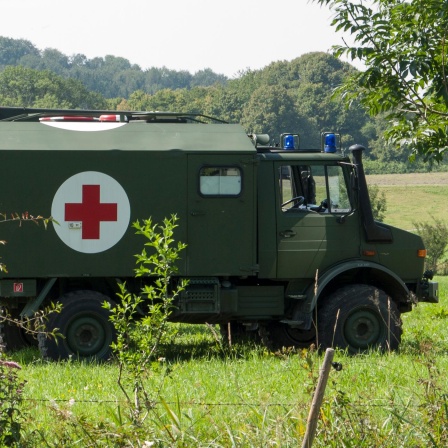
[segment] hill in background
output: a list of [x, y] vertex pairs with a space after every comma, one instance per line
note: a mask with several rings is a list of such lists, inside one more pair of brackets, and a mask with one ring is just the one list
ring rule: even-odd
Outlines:
[[175, 89], [211, 86], [217, 83], [225, 85], [228, 79], [225, 75], [215, 73], [210, 69], [206, 68], [193, 74], [186, 71], [179, 71], [171, 70], [165, 67], [159, 68], [153, 67], [143, 70], [137, 65], [124, 58], [110, 55], [88, 59], [84, 54], [76, 54], [68, 56], [55, 49], [49, 48], [41, 50], [29, 41], [22, 39], [13, 39], [0, 36], [0, 71], [7, 66], [21, 66], [37, 70], [48, 70], [62, 77], [75, 79], [81, 81], [88, 90], [98, 92], [106, 98], [122, 97], [127, 98], [134, 91], [141, 90], [152, 94], [163, 89]]

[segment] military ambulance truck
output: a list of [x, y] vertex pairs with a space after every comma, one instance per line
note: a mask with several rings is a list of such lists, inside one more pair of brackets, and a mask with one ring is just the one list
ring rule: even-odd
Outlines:
[[[0, 108], [0, 211], [5, 214], [25, 213], [55, 218], [46, 231], [37, 226], [6, 222], [1, 226], [2, 260], [7, 266], [0, 279], [0, 303], [13, 317], [30, 316], [50, 302], [61, 302], [63, 311], [50, 317], [48, 329], [58, 328], [64, 337], [57, 342], [47, 338], [43, 348], [49, 358], [62, 359], [72, 355], [87, 358], [108, 358], [114, 334], [103, 301], [117, 302], [117, 282], [126, 281], [128, 288], [137, 293], [147, 279], [134, 279], [135, 255], [141, 252], [144, 242], [131, 226], [133, 222], [151, 217], [155, 223], [174, 214], [179, 218], [176, 239], [187, 244], [179, 264], [179, 278], [189, 279], [188, 287], [176, 301], [172, 321], [191, 323], [214, 323], [231, 332], [233, 340], [256, 331], [270, 350], [316, 343], [323, 348], [335, 345], [356, 353], [372, 348], [397, 349], [402, 333], [400, 315], [411, 310], [415, 302], [437, 302], [437, 283], [431, 281], [431, 272], [424, 273], [425, 248], [420, 236], [374, 221], [362, 164], [362, 146], [352, 145], [349, 156], [339, 151], [337, 134], [324, 135], [322, 147], [314, 151], [301, 148], [298, 134], [282, 134], [274, 145], [267, 135], [247, 135], [240, 125], [223, 123], [204, 116], [157, 112], [125, 112]], [[8, 347], [17, 348], [28, 342], [27, 336], [6, 323], [1, 326]]]

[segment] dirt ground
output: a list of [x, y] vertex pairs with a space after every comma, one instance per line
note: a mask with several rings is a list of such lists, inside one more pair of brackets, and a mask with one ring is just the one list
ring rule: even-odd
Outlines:
[[414, 173], [398, 174], [376, 175], [366, 175], [368, 184], [382, 186], [395, 186], [418, 185], [448, 185], [448, 172], [432, 172], [428, 173]]

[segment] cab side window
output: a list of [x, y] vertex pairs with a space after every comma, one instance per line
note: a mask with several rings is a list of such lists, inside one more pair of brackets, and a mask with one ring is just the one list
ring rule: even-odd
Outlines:
[[236, 167], [204, 167], [200, 169], [199, 178], [199, 191], [202, 196], [239, 196], [242, 191], [242, 174], [240, 168]]
[[351, 206], [343, 170], [341, 166], [337, 165], [330, 165], [315, 164], [311, 165], [283, 165], [279, 167], [280, 197], [281, 204], [283, 212], [307, 212], [346, 213], [351, 210]]

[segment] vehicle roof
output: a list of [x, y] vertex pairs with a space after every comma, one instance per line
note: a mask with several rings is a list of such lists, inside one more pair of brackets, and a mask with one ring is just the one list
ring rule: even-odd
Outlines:
[[[199, 114], [182, 114], [167, 112], [138, 112], [67, 110], [45, 109], [0, 108], [0, 150], [95, 150], [166, 151], [176, 150], [180, 151], [201, 152], [207, 151], [232, 153], [255, 153], [256, 149], [241, 125], [228, 123]], [[88, 121], [88, 117], [96, 120], [100, 115], [119, 115], [118, 121], [112, 122]], [[78, 119], [86, 116], [86, 120]]]
[[194, 122], [199, 123], [227, 123], [226, 121], [213, 117], [202, 114], [194, 113], [181, 113], [165, 111], [137, 111], [103, 110], [77, 109], [60, 109], [38, 108], [14, 107], [0, 107], [0, 121], [29, 122], [37, 122], [46, 117], [62, 116], [81, 117], [99, 117], [102, 115], [118, 115], [122, 117], [123, 121], [129, 122], [133, 121], [160, 122], [183, 123], [190, 123]]
[[201, 114], [158, 111], [134, 111], [88, 110], [6, 107], [0, 107], [0, 150], [77, 151], [108, 151], [112, 150], [129, 151], [176, 151], [194, 153], [259, 154], [259, 160], [331, 160], [340, 161], [349, 159], [339, 152], [335, 154], [324, 153], [319, 149], [282, 150], [275, 146], [259, 146], [257, 137], [263, 137], [269, 142], [269, 135], [247, 135], [242, 126]]
[[349, 158], [344, 154], [340, 152], [334, 153], [326, 153], [319, 150], [311, 149], [304, 149], [292, 151], [288, 150], [277, 150], [274, 148], [270, 148], [267, 152], [259, 151], [258, 157], [262, 160], [270, 160], [268, 161], [276, 160], [284, 162], [291, 161], [327, 161], [332, 160], [336, 162], [340, 161], [349, 162]]

